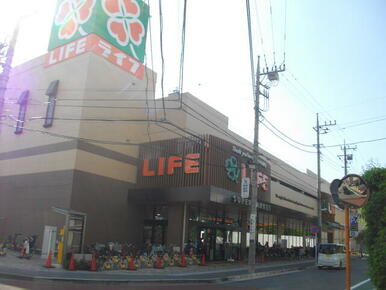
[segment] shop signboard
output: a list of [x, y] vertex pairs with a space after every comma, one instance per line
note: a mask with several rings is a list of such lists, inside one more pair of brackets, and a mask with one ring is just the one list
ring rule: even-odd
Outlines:
[[[141, 63], [144, 62], [146, 39], [146, 34], [149, 16], [149, 7], [144, 1], [140, 0], [58, 0], [57, 6], [52, 27], [48, 50], [52, 51], [58, 48], [63, 47], [77, 40], [93, 34], [113, 47], [109, 50], [117, 50], [118, 58], [132, 58]], [[69, 53], [64, 52], [68, 57]]]
[[187, 154], [183, 157], [181, 156], [172, 155], [166, 158], [161, 156], [157, 158], [156, 166], [152, 168], [149, 164], [149, 159], [144, 159], [142, 162], [142, 176], [154, 176], [156, 175], [161, 176], [166, 174], [172, 176], [177, 168], [181, 168], [185, 174], [199, 173], [200, 159], [200, 153], [195, 153], [193, 154]]
[[[249, 166], [250, 158], [249, 160], [250, 153], [238, 150], [232, 143], [214, 136], [210, 135], [191, 140], [186, 138], [180, 138], [158, 141], [145, 144], [140, 147], [137, 184], [146, 187], [173, 187], [212, 186], [228, 190], [246, 199], [251, 188], [250, 182], [252, 170]], [[263, 202], [270, 202], [270, 167], [267, 161], [263, 167], [260, 163], [257, 167], [256, 177], [259, 184], [259, 200]]]

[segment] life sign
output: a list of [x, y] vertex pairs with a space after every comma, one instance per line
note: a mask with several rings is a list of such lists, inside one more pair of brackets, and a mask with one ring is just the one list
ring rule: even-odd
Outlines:
[[[89, 35], [96, 35], [107, 44], [104, 49], [112, 51], [116, 50], [120, 51], [116, 62], [126, 62], [132, 58], [142, 63], [144, 62], [146, 35], [149, 16], [149, 6], [141, 0], [58, 0], [54, 21], [52, 27], [48, 50], [53, 51], [59, 48], [72, 44], [77, 40], [85, 37]], [[67, 49], [61, 59], [63, 60], [71, 54]]]
[[87, 52], [92, 52], [104, 58], [115, 65], [137, 77], [139, 79], [143, 79], [144, 75], [144, 65], [136, 59], [113, 46], [102, 38], [95, 34], [89, 34], [89, 35], [54, 49], [46, 55], [45, 63], [45, 67], [51, 66]]
[[159, 157], [156, 161], [156, 166], [152, 167], [150, 165], [150, 160], [146, 159], [142, 161], [142, 176], [161, 176], [166, 174], [171, 175], [175, 174], [176, 170], [179, 168], [181, 168], [185, 174], [199, 173], [200, 167], [200, 153], [194, 153], [192, 154], [188, 154], [183, 157], [179, 156]]

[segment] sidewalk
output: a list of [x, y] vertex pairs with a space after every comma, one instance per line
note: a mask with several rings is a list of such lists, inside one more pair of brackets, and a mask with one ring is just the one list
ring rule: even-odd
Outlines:
[[29, 260], [21, 259], [17, 258], [18, 253], [9, 251], [5, 257], [0, 257], [0, 276], [5, 277], [32, 280], [38, 279], [43, 280], [53, 280], [95, 282], [150, 282], [189, 283], [212, 283], [251, 278], [272, 273], [302, 269], [314, 265], [314, 260], [302, 260], [274, 262], [255, 265], [255, 273], [250, 274], [246, 263], [237, 262], [233, 263], [210, 263], [206, 266], [191, 265], [185, 268], [177, 267], [168, 267], [164, 269], [158, 269], [148, 268], [135, 271], [129, 271], [121, 270], [96, 272], [84, 271], [70, 271], [63, 269], [59, 266], [51, 269], [44, 268], [45, 261], [38, 256], [34, 256]]

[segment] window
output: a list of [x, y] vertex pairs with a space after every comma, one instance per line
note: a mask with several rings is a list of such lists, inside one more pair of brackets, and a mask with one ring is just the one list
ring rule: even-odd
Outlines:
[[28, 101], [29, 93], [28, 89], [27, 91], [23, 91], [19, 98], [18, 102], [19, 106], [19, 112], [16, 125], [15, 134], [21, 134], [23, 131], [24, 127], [26, 110]]
[[45, 120], [43, 127], [47, 128], [52, 126], [53, 124], [54, 114], [56, 102], [56, 98], [58, 89], [59, 80], [56, 80], [51, 82], [46, 92], [46, 95], [48, 95], [48, 102]]

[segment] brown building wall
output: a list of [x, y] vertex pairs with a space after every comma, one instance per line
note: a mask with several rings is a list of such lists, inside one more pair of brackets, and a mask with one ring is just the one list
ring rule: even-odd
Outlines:
[[43, 235], [44, 225], [56, 226], [59, 228], [63, 226], [64, 218], [51, 210], [52, 206], [67, 208], [69, 207], [72, 189], [73, 171], [70, 170], [12, 176], [4, 176], [0, 177], [0, 215], [2, 218], [0, 224], [0, 241], [16, 233], [21, 233], [23, 236], [36, 234], [39, 235], [38, 244], [39, 244]]
[[74, 172], [73, 191], [70, 205], [71, 209], [87, 213], [86, 243], [94, 242], [121, 241], [137, 242], [138, 237], [142, 229], [141, 225], [143, 221], [140, 208], [128, 200], [127, 193], [132, 184], [118, 180], [76, 170]]

